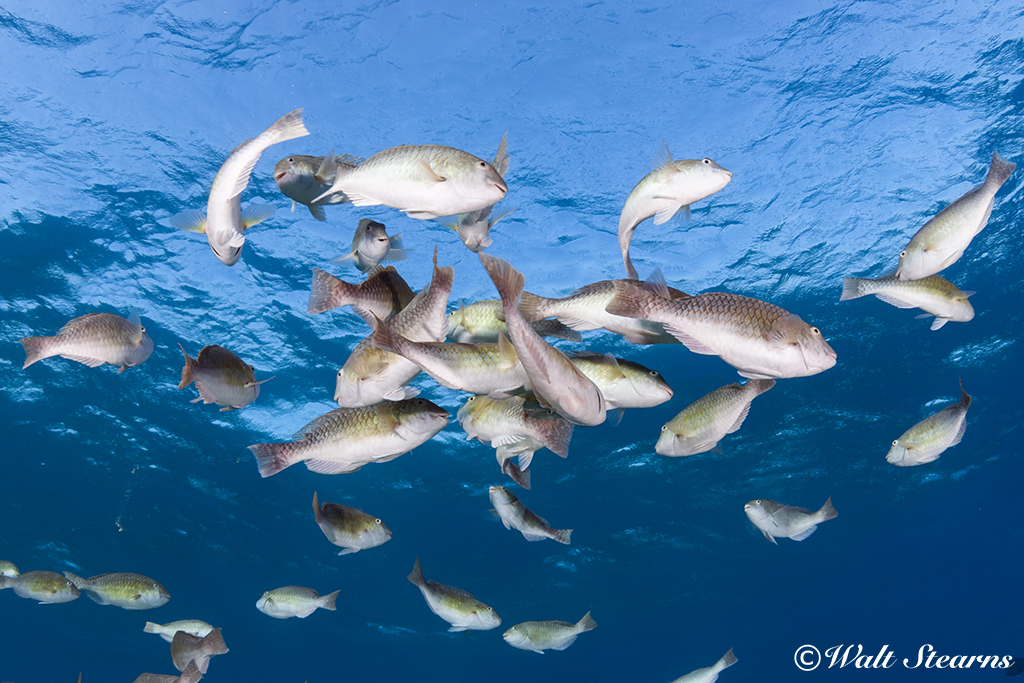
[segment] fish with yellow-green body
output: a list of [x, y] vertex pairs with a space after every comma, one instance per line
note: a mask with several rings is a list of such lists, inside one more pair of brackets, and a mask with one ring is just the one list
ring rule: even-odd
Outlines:
[[430, 610], [452, 625], [448, 632], [456, 632], [470, 630], [489, 630], [501, 625], [501, 619], [491, 607], [481, 602], [464, 590], [425, 579], [417, 557], [413, 570], [407, 577], [409, 581], [419, 588]]
[[[464, 343], [496, 343], [501, 333], [508, 335], [501, 300], [483, 300], [469, 304], [464, 304], [448, 315], [448, 330], [446, 336], [450, 341]], [[549, 337], [578, 342], [582, 340], [580, 334], [556, 320], [539, 320], [529, 323], [534, 331], [542, 337]]]
[[64, 572], [65, 576], [82, 592], [86, 594], [97, 604], [117, 606], [127, 610], [142, 610], [160, 607], [170, 599], [170, 595], [161, 584], [148, 577], [133, 573], [111, 573], [99, 575], [86, 579], [69, 572]]
[[975, 312], [968, 298], [976, 292], [970, 291], [963, 291], [944, 278], [938, 275], [931, 275], [921, 279], [904, 281], [892, 274], [878, 279], [844, 278], [841, 301], [872, 295], [898, 308], [919, 308], [927, 312], [918, 318], [936, 317], [931, 326], [931, 330], [938, 330], [948, 321], [967, 322], [974, 318]]
[[575, 641], [579, 634], [591, 630], [597, 626], [589, 611], [575, 624], [562, 621], [533, 621], [520, 623], [507, 630], [503, 635], [505, 642], [519, 649], [527, 650], [543, 654], [545, 649], [565, 650]]
[[752, 400], [773, 387], [776, 380], [767, 379], [763, 380], [749, 380], [744, 386], [736, 383], [718, 389], [692, 403], [664, 426], [655, 448], [658, 454], [671, 457], [688, 456], [712, 450], [720, 453], [717, 444], [721, 438], [738, 430], [747, 417]]
[[340, 590], [321, 596], [313, 589], [300, 586], [286, 586], [265, 592], [257, 602], [256, 607], [261, 611], [271, 617], [282, 619], [296, 617], [304, 619], [318, 609], [324, 609], [330, 611], [336, 611], [335, 602]]
[[35, 600], [42, 604], [54, 604], [72, 601], [80, 597], [80, 591], [69, 579], [54, 572], [41, 570], [22, 573], [15, 576], [0, 576], [0, 590], [10, 588], [20, 597]]
[[961, 397], [959, 401], [928, 417], [915, 425], [898, 438], [893, 441], [886, 458], [889, 463], [898, 466], [916, 466], [934, 461], [947, 449], [958, 444], [964, 435], [966, 427], [966, 415], [971, 403], [971, 396], [966, 393], [961, 382]]
[[230, 411], [245, 407], [258, 397], [260, 389], [259, 385], [269, 380], [256, 381], [253, 367], [247, 364], [236, 354], [217, 345], [210, 345], [202, 348], [195, 359], [191, 358], [179, 342], [185, 361], [181, 381], [177, 389], [184, 389], [193, 383], [201, 396], [190, 401], [194, 403], [201, 401], [205, 404], [213, 403], [221, 406], [221, 412]]
[[72, 320], [65, 324], [55, 337], [30, 337], [19, 339], [26, 353], [23, 369], [40, 360], [54, 356], [60, 356], [93, 367], [105, 364], [117, 366], [119, 374], [129, 367], [141, 365], [153, 352], [153, 343], [145, 330], [137, 313], [133, 311], [128, 319], [109, 313], [91, 313]]
[[317, 492], [314, 492], [312, 505], [316, 522], [331, 543], [344, 549], [337, 555], [344, 555], [379, 546], [390, 540], [392, 532], [380, 519], [354, 508], [334, 503], [319, 503]]

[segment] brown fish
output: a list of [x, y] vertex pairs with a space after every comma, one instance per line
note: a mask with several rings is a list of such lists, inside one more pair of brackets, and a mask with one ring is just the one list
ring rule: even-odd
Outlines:
[[256, 382], [253, 368], [234, 353], [217, 345], [206, 346], [199, 353], [196, 359], [192, 359], [179, 343], [185, 359], [185, 364], [178, 389], [185, 388], [194, 382], [200, 396], [190, 402], [196, 403], [201, 400], [205, 404], [215, 403], [222, 406], [221, 412], [230, 411], [245, 407], [257, 398], [260, 390], [258, 386], [272, 378]]
[[398, 273], [393, 266], [378, 266], [370, 270], [366, 280], [358, 284], [347, 283], [315, 267], [307, 313], [312, 314], [324, 312], [339, 307], [349, 305], [375, 315], [382, 320], [388, 320], [404, 308], [415, 296], [408, 284]]
[[199, 638], [183, 631], [177, 632], [173, 637], [170, 648], [174, 665], [178, 670], [183, 672], [190, 662], [194, 662], [200, 673], [206, 674], [210, 657], [226, 653], [229, 651], [222, 637], [220, 628], [216, 628], [203, 638]]
[[118, 372], [143, 363], [153, 351], [153, 342], [146, 333], [136, 312], [132, 312], [128, 319], [108, 313], [91, 313], [72, 320], [63, 326], [57, 335], [52, 337], [30, 337], [19, 339], [27, 353], [23, 369], [42, 359], [58, 355], [94, 368], [105, 363], [120, 367]]

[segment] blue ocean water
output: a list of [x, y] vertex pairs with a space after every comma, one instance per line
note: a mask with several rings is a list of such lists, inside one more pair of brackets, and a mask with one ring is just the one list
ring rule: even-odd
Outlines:
[[[995, 680], [995, 671], [796, 669], [793, 652], [802, 645], [862, 644], [872, 654], [885, 645], [912, 663], [924, 643], [947, 655], [1008, 655], [1024, 653], [1021, 589], [1020, 461], [1022, 292], [1020, 170], [998, 193], [989, 225], [944, 276], [974, 294], [975, 320], [930, 331], [927, 322], [872, 298], [839, 303], [842, 277], [884, 275], [920, 225], [983, 178], [993, 150], [1018, 164], [1024, 157], [1024, 12], [1014, 3], [803, 1], [791, 3], [422, 3], [173, 2], [17, 3], [1, 7], [0, 190], [0, 379], [5, 443], [0, 488], [0, 556], [27, 570], [142, 573], [163, 583], [173, 598], [155, 611], [131, 612], [82, 600], [45, 606], [0, 591], [0, 681], [131, 681], [142, 672], [174, 673], [165, 641], [141, 631], [145, 622], [197, 618], [221, 627], [231, 652], [212, 661], [207, 681], [669, 681], [735, 650], [739, 661], [721, 680]], [[372, 153], [399, 144], [447, 144], [489, 159], [507, 130], [511, 160], [505, 206], [519, 209], [495, 227], [489, 250], [525, 272], [529, 292], [562, 297], [583, 284], [625, 276], [616, 240], [618, 212], [665, 140], [677, 158], [711, 157], [735, 174], [729, 187], [694, 206], [691, 221], [638, 227], [631, 256], [642, 275], [660, 268], [670, 284], [691, 293], [721, 290], [771, 301], [819, 327], [838, 354], [837, 367], [814, 377], [784, 380], [755, 402], [743, 428], [722, 442], [723, 453], [668, 460], [652, 450], [661, 426], [696, 398], [740, 378], [725, 362], [673, 346], [633, 347], [610, 333], [586, 332], [582, 347], [633, 359], [661, 372], [676, 392], [669, 404], [627, 412], [620, 424], [576, 429], [567, 460], [537, 453], [532, 491], [513, 491], [557, 527], [573, 527], [572, 546], [529, 542], [489, 518], [488, 485], [507, 483], [487, 445], [467, 441], [457, 423], [396, 461], [329, 478], [296, 466], [264, 481], [246, 445], [283, 440], [333, 405], [334, 374], [367, 329], [347, 308], [311, 317], [305, 313], [313, 266], [355, 282], [356, 269], [329, 262], [347, 251], [359, 218], [379, 219], [415, 252], [396, 267], [416, 290], [429, 282], [431, 252], [456, 271], [450, 307], [496, 295], [478, 260], [443, 226], [382, 207], [329, 206], [326, 224], [289, 208], [272, 179], [273, 163], [289, 154]], [[299, 106], [312, 135], [268, 149], [257, 165], [242, 202], [275, 204], [278, 215], [251, 230], [240, 263], [230, 268], [217, 262], [203, 238], [159, 223], [179, 210], [203, 208], [215, 172], [234, 147]], [[69, 319], [99, 310], [124, 315], [136, 308], [157, 348], [147, 362], [122, 374], [55, 358], [22, 370], [21, 336], [54, 334]], [[253, 405], [230, 414], [190, 401], [195, 391], [177, 389], [182, 363], [178, 342], [193, 354], [208, 343], [230, 347], [271, 380]], [[884, 461], [891, 440], [958, 397], [958, 379], [973, 397], [964, 441], [927, 466], [895, 469]], [[494, 607], [505, 623], [496, 631], [449, 634], [406, 577], [418, 555], [427, 578], [462, 588]], [[383, 517], [395, 536], [382, 547], [340, 558], [311, 518], [312, 492]], [[743, 514], [743, 503], [759, 497], [817, 509], [830, 495], [840, 515], [803, 542], [768, 543]], [[599, 625], [568, 649], [539, 657], [501, 642], [504, 628], [525, 620], [576, 620], [589, 610]], [[263, 591], [290, 583], [340, 593], [337, 610], [282, 622], [254, 609]], [[464, 398], [421, 376], [413, 384], [453, 414]]]

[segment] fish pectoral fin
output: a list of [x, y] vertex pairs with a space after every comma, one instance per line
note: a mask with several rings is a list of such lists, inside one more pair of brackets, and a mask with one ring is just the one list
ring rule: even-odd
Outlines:
[[243, 229], [247, 229], [272, 217], [276, 212], [277, 208], [271, 205], [265, 204], [249, 204], [241, 213], [241, 218]]
[[323, 159], [323, 161], [314, 175], [314, 180], [321, 184], [333, 184], [337, 175], [338, 165], [335, 151], [331, 150]]
[[777, 545], [777, 541], [775, 539], [769, 532], [762, 530], [763, 535], [770, 541], [774, 544]]
[[[344, 192], [354, 206], [369, 206], [380, 205], [382, 202], [362, 194], [346, 192]], [[325, 196], [331, 193], [330, 191], [320, 196]]]
[[134, 601], [138, 600], [142, 598], [142, 595], [140, 594], [135, 594], [135, 595], [130, 598], [130, 599]]
[[420, 390], [412, 387], [402, 386], [390, 391], [383, 396], [384, 400], [397, 401], [413, 398], [419, 395]]
[[726, 432], [726, 434], [730, 434], [736, 432], [741, 426], [747, 417], [749, 413], [751, 403], [748, 403], [737, 417], [735, 421], [731, 426]]
[[458, 632], [467, 631], [468, 629], [467, 627], [463, 626], [458, 626], [454, 625], [448, 629], [448, 632]]
[[358, 552], [358, 548], [352, 549], [354, 548], [346, 548], [344, 549], [338, 553], [338, 557], [339, 556], [350, 554], [357, 552]]
[[660, 225], [669, 221], [683, 206], [683, 205], [677, 203], [665, 207], [659, 210], [655, 215], [653, 223], [656, 225]]
[[930, 330], [934, 331], [939, 329], [945, 325], [949, 320], [948, 318], [936, 317], [930, 326]]
[[201, 233], [206, 233], [206, 215], [205, 211], [197, 210], [187, 210], [164, 219], [165, 224], [175, 228], [190, 232]]
[[445, 182], [446, 178], [438, 175], [433, 169], [430, 164], [426, 159], [422, 159], [419, 164], [420, 178], [426, 182], [433, 183]]
[[202, 396], [195, 398], [190, 400], [190, 403], [197, 403], [203, 400]]
[[240, 406], [223, 406], [225, 407], [221, 407], [219, 412], [228, 412], [236, 410], [240, 408]]
[[307, 205], [310, 212], [315, 219], [322, 222], [326, 222], [326, 213], [323, 207], [319, 205]]
[[817, 525], [812, 525], [812, 526], [800, 533], [790, 537], [793, 541], [801, 541], [813, 534], [817, 527]]
[[665, 324], [666, 331], [678, 340], [692, 352], [703, 355], [718, 355], [718, 353], [691, 336], [687, 333], [679, 328], [669, 324]]

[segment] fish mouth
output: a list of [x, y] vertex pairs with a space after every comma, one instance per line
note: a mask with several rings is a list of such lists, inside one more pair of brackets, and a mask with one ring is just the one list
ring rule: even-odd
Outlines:
[[503, 181], [502, 181], [498, 183], [494, 183], [495, 187], [496, 187], [501, 190], [503, 194], [507, 194], [508, 189], [507, 184]]
[[274, 173], [274, 178], [275, 182], [278, 182], [287, 175], [287, 171], [280, 171]]

